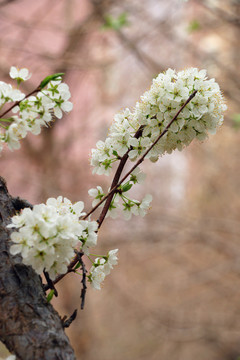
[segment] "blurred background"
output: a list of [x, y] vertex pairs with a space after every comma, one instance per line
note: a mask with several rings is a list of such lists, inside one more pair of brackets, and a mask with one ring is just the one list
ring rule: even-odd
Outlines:
[[[119, 248], [119, 264], [105, 281], [103, 289], [99, 292], [88, 287], [85, 309], [80, 311], [81, 278], [70, 274], [58, 285], [59, 297], [52, 302], [61, 315], [71, 315], [75, 307], [79, 309], [78, 316], [67, 332], [79, 360], [103, 359], [108, 360], [155, 360], [160, 359], [183, 360], [237, 360], [240, 356], [240, 221], [240, 174], [239, 167], [240, 111], [239, 107], [240, 89], [239, 64], [240, 0], [150, 0], [146, 1], [132, 0], [42, 0], [37, 2], [29, 0], [0, 0], [0, 79], [9, 83], [8, 71], [11, 65], [28, 68], [33, 76], [23, 87], [25, 93], [35, 88], [45, 76], [58, 72], [65, 72], [64, 82], [69, 83], [74, 109], [69, 115], [55, 122], [38, 137], [29, 136], [21, 142], [21, 150], [12, 152], [6, 149], [0, 159], [0, 175], [6, 179], [11, 194], [25, 198], [34, 203], [45, 202], [48, 197], [63, 195], [74, 201], [83, 200], [88, 210], [92, 205], [86, 190], [100, 185], [106, 190], [110, 184], [111, 178], [91, 174], [89, 155], [97, 140], [104, 140], [115, 113], [126, 107], [132, 107], [150, 84], [153, 77], [168, 68], [179, 70], [189, 67], [207, 68], [209, 77], [215, 77], [225, 96], [228, 108], [224, 124], [217, 134], [204, 143], [194, 143], [183, 151], [163, 156], [156, 165], [145, 161], [143, 168], [147, 175], [145, 185], [134, 188], [134, 197], [140, 198], [147, 193], [153, 194], [152, 209], [144, 219], [133, 218], [130, 222], [107, 219], [100, 231], [97, 252], [101, 254], [111, 249]], [[1, 347], [3, 357], [7, 351]]]

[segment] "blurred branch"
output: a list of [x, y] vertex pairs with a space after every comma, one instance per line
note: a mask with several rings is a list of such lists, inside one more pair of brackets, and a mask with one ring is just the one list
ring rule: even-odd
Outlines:
[[210, 2], [206, 0], [195, 0], [196, 2], [210, 11], [214, 16], [218, 17], [226, 22], [238, 27], [240, 26], [240, 18], [236, 16], [234, 15], [236, 14], [230, 14], [225, 11], [221, 8], [215, 5], [214, 5], [212, 1]]
[[116, 33], [119, 38], [123, 44], [132, 54], [136, 56], [136, 58], [152, 71], [152, 72], [157, 74], [165, 70], [164, 66], [160, 63], [156, 62], [153, 58], [149, 56], [144, 52], [137, 46], [137, 42], [131, 40], [125, 35], [123, 31], [119, 30]]
[[16, 0], [4, 0], [0, 2], [0, 7], [8, 5], [11, 3], [18, 1]]

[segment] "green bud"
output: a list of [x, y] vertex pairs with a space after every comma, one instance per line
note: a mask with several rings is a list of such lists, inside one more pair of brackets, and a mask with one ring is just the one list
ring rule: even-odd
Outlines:
[[50, 81], [59, 80], [59, 78], [60, 78], [65, 74], [63, 73], [57, 73], [55, 74], [47, 76], [42, 82], [41, 82], [39, 87], [41, 88], [39, 89], [43, 89]]
[[81, 266], [80, 262], [78, 262], [74, 268], [74, 270], [76, 270]]
[[49, 303], [52, 299], [54, 295], [54, 290], [52, 289], [47, 296], [47, 302]]
[[117, 158], [118, 156], [118, 154], [116, 150], [113, 150], [112, 154], [113, 152], [113, 156], [114, 154]]
[[123, 185], [121, 190], [123, 191], [121, 192], [126, 192], [130, 190], [132, 186], [132, 184], [128, 183], [127, 183]]

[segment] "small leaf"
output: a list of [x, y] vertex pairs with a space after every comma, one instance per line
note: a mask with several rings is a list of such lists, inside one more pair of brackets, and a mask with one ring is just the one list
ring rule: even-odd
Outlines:
[[195, 19], [191, 21], [188, 25], [187, 31], [190, 33], [195, 32], [193, 31], [197, 31], [201, 29], [201, 25], [198, 20]]
[[123, 13], [119, 15], [118, 20], [119, 24], [121, 27], [127, 25], [128, 23], [127, 18], [127, 14], [128, 13], [124, 12]]
[[113, 152], [113, 156], [114, 154], [117, 158], [118, 156], [118, 154], [116, 150], [113, 150], [112, 154]]
[[123, 13], [122, 13], [117, 17], [113, 17], [113, 16], [109, 14], [105, 15], [104, 19], [105, 21], [103, 25], [103, 29], [112, 29], [117, 31], [118, 30], [127, 25], [128, 25], [127, 17], [127, 13], [125, 12]]
[[132, 184], [128, 183], [127, 183], [123, 185], [122, 188], [122, 192], [126, 192], [130, 190], [132, 186]]
[[39, 89], [42, 89], [51, 81], [57, 80], [65, 74], [63, 73], [55, 73], [57, 74], [50, 75], [48, 76], [41, 82], [39, 87], [41, 88]]
[[54, 295], [54, 289], [52, 289], [47, 296], [47, 302], [50, 302], [52, 299]]
[[81, 265], [79, 261], [74, 268], [74, 270], [78, 269]]

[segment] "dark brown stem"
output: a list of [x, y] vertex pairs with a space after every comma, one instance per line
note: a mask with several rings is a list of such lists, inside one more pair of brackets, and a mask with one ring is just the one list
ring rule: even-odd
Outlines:
[[67, 319], [67, 318], [65, 315], [62, 320], [62, 324], [63, 328], [68, 328], [75, 319], [76, 319], [77, 315], [77, 309], [75, 309], [71, 316]]
[[[102, 211], [98, 219], [98, 230], [100, 227], [104, 220], [110, 206], [113, 196], [117, 189], [116, 187], [120, 178], [121, 174], [126, 163], [128, 159], [128, 155], [131, 148], [124, 154], [124, 155], [121, 160], [118, 167], [112, 182], [110, 190], [115, 189], [112, 193], [107, 199], [105, 203]], [[142, 136], [143, 126], [141, 126], [136, 133], [134, 137], [138, 139], [138, 138]]]
[[[128, 159], [128, 156], [129, 150], [122, 158], [120, 162], [114, 177], [112, 182], [110, 190], [114, 189], [118, 183], [119, 180], [124, 167]], [[98, 230], [101, 226], [102, 222], [103, 222], [111, 203], [112, 199], [114, 195], [115, 191], [113, 191], [108, 197], [105, 203], [102, 211], [98, 219]]]
[[81, 264], [82, 276], [82, 281], [81, 279], [82, 286], [80, 298], [81, 298], [81, 310], [85, 309], [84, 308], [86, 295], [87, 288], [86, 281], [86, 277], [87, 271], [85, 265], [85, 264], [82, 258], [83, 258], [84, 252], [77, 252], [78, 259], [80, 264]]

